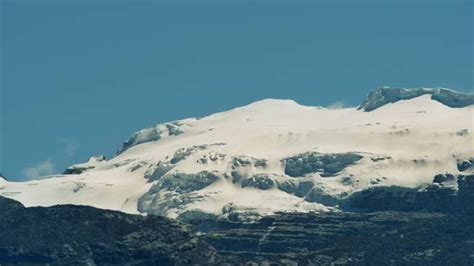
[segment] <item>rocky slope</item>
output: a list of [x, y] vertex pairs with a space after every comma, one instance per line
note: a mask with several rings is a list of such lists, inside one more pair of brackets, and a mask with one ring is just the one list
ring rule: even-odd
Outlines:
[[66, 205], [45, 208], [41, 207], [27, 208], [15, 201], [0, 196], [0, 265], [7, 265], [123, 265], [182, 265], [219, 263], [219, 257], [214, 249], [195, 235], [189, 227], [161, 217], [147, 217], [126, 214], [114, 211], [99, 210], [91, 207]]
[[451, 177], [436, 177], [428, 190], [420, 190], [396, 187], [380, 187], [353, 194], [342, 205], [344, 212], [304, 213], [280, 213], [249, 222], [242, 222], [238, 215], [230, 215], [226, 218], [195, 216], [186, 216], [186, 221], [195, 225], [205, 240], [216, 248], [226, 260], [264, 264], [268, 263], [302, 265], [332, 265], [336, 264], [351, 265], [473, 265], [474, 261], [474, 188], [474, 175], [458, 177], [456, 182], [459, 189], [456, 191], [450, 187], [443, 187], [443, 183], [447, 182]]
[[417, 212], [389, 212], [359, 213], [346, 212], [306, 213], [281, 213], [265, 217], [252, 223], [244, 223], [227, 220], [209, 220], [207, 224], [200, 222], [203, 239], [215, 247], [226, 260], [241, 263], [300, 265], [474, 265], [474, 213], [460, 213], [452, 214]]

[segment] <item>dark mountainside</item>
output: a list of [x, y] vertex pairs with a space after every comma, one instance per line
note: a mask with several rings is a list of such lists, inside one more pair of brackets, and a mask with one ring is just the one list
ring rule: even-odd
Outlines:
[[0, 265], [14, 264], [41, 265], [49, 264], [58, 265], [105, 265], [109, 264], [124, 265], [188, 265], [192, 263], [208, 264], [219, 262], [219, 257], [214, 249], [196, 236], [191, 230], [190, 226], [180, 224], [169, 219], [160, 217], [148, 217], [126, 214], [114, 211], [102, 210], [90, 207], [66, 205], [45, 208], [41, 207], [25, 208], [22, 204], [6, 198], [0, 197]]
[[[220, 254], [228, 260], [242, 262], [313, 265], [333, 265], [333, 263], [348, 265], [474, 265], [474, 175], [438, 175], [433, 179], [433, 184], [423, 190], [394, 187], [383, 187], [368, 189], [348, 197], [342, 205], [342, 212], [324, 213], [283, 213], [263, 218], [253, 223], [242, 223], [237, 215], [229, 215], [230, 219], [225, 220], [212, 218], [202, 219], [199, 215], [182, 217], [187, 222], [195, 225], [197, 230], [201, 231], [204, 239], [218, 250]], [[457, 179], [458, 191], [442, 185], [452, 179]]]
[[[185, 222], [194, 224], [194, 228], [160, 217], [131, 215], [89, 207], [66, 205], [44, 208], [25, 208], [18, 202], [0, 197], [0, 264], [62, 264], [89, 265], [93, 264], [144, 265], [220, 264], [224, 262], [235, 264], [254, 263], [260, 264], [315, 265], [474, 265], [474, 213], [472, 207], [474, 196], [474, 176], [457, 176], [459, 189], [448, 194], [443, 187], [433, 188], [444, 178], [436, 177], [433, 187], [427, 193], [414, 190], [399, 192], [398, 188], [381, 188], [358, 194], [348, 199], [344, 208], [354, 207], [346, 211], [327, 213], [282, 213], [250, 222], [240, 220], [238, 215], [229, 215], [227, 219], [217, 219], [211, 216], [191, 215], [180, 218]], [[199, 239], [192, 231], [200, 233]]]
[[450, 214], [419, 212], [387, 212], [359, 213], [341, 212], [320, 214], [314, 213], [284, 213], [264, 218], [254, 223], [242, 223], [231, 221], [211, 221], [200, 229], [206, 232], [203, 236], [206, 241], [218, 249], [220, 254], [228, 260], [243, 263], [254, 262], [260, 264], [267, 263], [299, 265], [460, 265], [474, 265], [474, 213]]

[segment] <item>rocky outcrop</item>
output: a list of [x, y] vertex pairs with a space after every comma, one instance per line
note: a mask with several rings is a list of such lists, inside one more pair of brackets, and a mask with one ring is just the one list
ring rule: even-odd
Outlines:
[[457, 165], [457, 169], [461, 172], [467, 171], [470, 170], [474, 170], [474, 158], [469, 158], [465, 160], [462, 160], [458, 161]]
[[133, 134], [131, 138], [124, 142], [121, 150], [116, 153], [120, 154], [131, 147], [144, 143], [148, 142], [157, 141], [165, 137], [173, 136], [177, 136], [184, 133], [183, 127], [183, 123], [179, 121], [172, 122], [163, 124], [159, 124], [153, 127], [143, 129]]
[[271, 177], [264, 174], [259, 174], [247, 179], [243, 180], [241, 184], [242, 188], [248, 187], [252, 187], [257, 188], [263, 190], [267, 190], [272, 188], [275, 186], [275, 182]]
[[453, 175], [437, 175], [434, 179], [433, 184], [424, 188], [410, 188], [394, 186], [382, 187], [374, 187], [357, 192], [346, 198], [341, 205], [342, 209], [352, 211], [356, 210], [375, 211], [433, 211], [450, 213], [455, 212], [474, 212], [474, 205], [471, 203], [474, 202], [474, 175], [460, 175], [456, 177], [458, 190], [456, 191], [452, 186], [443, 186], [444, 183], [452, 181]]
[[194, 234], [190, 227], [161, 217], [146, 217], [105, 210], [96, 209], [91, 207], [66, 205], [44, 208], [27, 208], [15, 201], [0, 197], [0, 264], [26, 265], [171, 265], [208, 264], [219, 263], [219, 257], [214, 249]]
[[318, 173], [324, 177], [334, 176], [335, 175], [346, 167], [354, 163], [363, 158], [361, 155], [354, 153], [347, 153], [325, 154], [314, 152], [310, 152], [283, 159], [285, 167], [284, 170], [286, 175], [293, 177], [301, 177], [307, 174], [314, 173]]
[[393, 103], [402, 100], [406, 100], [425, 95], [431, 95], [431, 99], [439, 102], [447, 106], [457, 108], [465, 107], [474, 104], [474, 95], [454, 91], [442, 88], [395, 88], [383, 87], [369, 93], [363, 103], [357, 109], [369, 112], [389, 103]]
[[191, 174], [182, 173], [178, 172], [167, 174], [157, 180], [147, 192], [138, 199], [138, 210], [143, 213], [166, 216], [169, 209], [181, 209], [186, 205], [202, 197], [193, 193], [206, 187], [217, 181], [220, 177], [218, 173], [205, 171], [202, 172]]
[[106, 162], [106, 157], [102, 155], [96, 155], [91, 157], [90, 157], [88, 161], [84, 163], [73, 165], [68, 167], [63, 173], [65, 175], [76, 174], [80, 174], [84, 172], [95, 168], [99, 165], [104, 162]]

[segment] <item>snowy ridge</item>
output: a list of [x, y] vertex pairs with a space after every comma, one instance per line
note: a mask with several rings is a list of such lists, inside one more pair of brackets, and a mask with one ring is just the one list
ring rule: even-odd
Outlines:
[[[47, 206], [64, 203], [86, 205], [132, 213], [157, 214], [175, 218], [202, 214], [233, 217], [249, 217], [269, 214], [280, 211], [300, 212], [337, 210], [341, 201], [353, 193], [372, 187], [393, 185], [415, 188], [432, 184], [435, 175], [446, 173], [457, 174], [474, 172], [473, 105], [453, 108], [433, 98], [437, 89], [433, 89], [429, 94], [423, 89], [421, 95], [387, 102], [368, 112], [355, 108], [333, 109], [300, 105], [291, 100], [268, 99], [199, 119], [187, 119], [158, 125], [135, 133], [116, 156], [108, 161], [101, 157], [95, 157], [88, 162], [69, 167], [65, 174], [26, 182], [14, 182], [0, 181], [0, 195], [18, 200], [27, 206]], [[420, 91], [408, 92], [404, 89], [403, 95], [418, 95]], [[375, 106], [367, 101], [364, 106]]]

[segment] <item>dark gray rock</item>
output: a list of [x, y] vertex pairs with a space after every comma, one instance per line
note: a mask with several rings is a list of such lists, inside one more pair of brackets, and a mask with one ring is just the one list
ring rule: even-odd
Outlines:
[[168, 174], [157, 180], [146, 193], [141, 196], [138, 200], [137, 207], [138, 211], [152, 215], [167, 215], [167, 211], [174, 208], [179, 208], [191, 202], [195, 202], [202, 199], [204, 196], [189, 192], [198, 191], [208, 186], [221, 177], [215, 173], [206, 171], [203, 171], [195, 174], [176, 173]]
[[72, 166], [70, 167], [69, 167], [61, 174], [65, 175], [80, 174], [84, 172], [95, 168], [94, 166], [80, 167]]
[[469, 158], [467, 159], [462, 161], [458, 161], [457, 165], [457, 169], [462, 172], [466, 171], [467, 170], [473, 169], [474, 171], [474, 158]]
[[314, 186], [314, 184], [313, 182], [308, 180], [309, 181], [303, 181], [299, 182], [297, 189], [294, 194], [299, 197], [305, 197], [311, 190]]
[[474, 104], [474, 95], [472, 95], [441, 88], [391, 88], [383, 87], [369, 93], [364, 101], [357, 109], [369, 112], [389, 103], [393, 103], [401, 100], [405, 100], [429, 94], [432, 100], [435, 100], [449, 107], [458, 108], [469, 106]]
[[176, 136], [185, 132], [180, 128], [182, 125], [179, 121], [161, 124], [148, 128], [143, 129], [133, 134], [131, 138], [124, 142], [121, 150], [116, 153], [119, 154], [132, 147], [140, 144], [159, 140], [165, 136]]
[[266, 190], [270, 189], [274, 187], [276, 182], [270, 177], [266, 175], [256, 175], [252, 177], [242, 181], [241, 185], [243, 188], [248, 187], [252, 187], [257, 188], [262, 190]]
[[447, 214], [416, 212], [387, 212], [365, 213], [336, 212], [332, 213], [283, 213], [259, 219], [250, 223], [243, 223], [231, 220], [211, 220], [191, 221], [201, 233], [203, 238], [218, 250], [225, 259], [233, 264], [278, 265], [473, 265], [474, 261], [474, 222], [474, 213]]
[[25, 208], [20, 204], [12, 200], [0, 197], [0, 264], [5, 265], [180, 265], [201, 264], [205, 265], [219, 263], [219, 257], [214, 249], [198, 237], [191, 231], [191, 227], [160, 217], [130, 215], [114, 211], [96, 209], [91, 207], [64, 205], [45, 208]]
[[335, 206], [339, 204], [339, 199], [333, 196], [328, 194], [323, 190], [320, 187], [314, 186], [306, 196], [304, 201], [311, 202], [315, 202], [320, 203], [327, 206]]
[[443, 174], [439, 174], [434, 177], [433, 182], [434, 183], [442, 184], [446, 182], [453, 181], [457, 178], [454, 175], [447, 173]]
[[164, 176], [164, 175], [172, 169], [173, 169], [174, 165], [169, 163], [159, 161], [149, 172], [148, 170], [146, 174], [145, 172], [145, 178], [149, 180], [149, 182], [152, 182], [157, 180]]
[[204, 188], [215, 182], [215, 181], [219, 179], [218, 175], [214, 173], [206, 171], [203, 171], [195, 174], [177, 173], [168, 174], [164, 176], [153, 186], [151, 190], [162, 190], [175, 191], [179, 193], [187, 193], [192, 191], [196, 191]]
[[241, 168], [250, 167], [252, 166], [258, 168], [263, 168], [267, 167], [267, 160], [243, 156], [237, 156], [232, 158], [231, 164], [231, 168], [233, 169], [237, 169]]
[[286, 180], [286, 181], [278, 183], [278, 189], [288, 193], [291, 194], [292, 194], [296, 193], [298, 185], [298, 183], [294, 181], [290, 180]]
[[470, 212], [474, 211], [474, 205], [471, 203], [474, 202], [474, 175], [457, 175], [458, 191], [451, 187], [439, 186], [438, 182], [425, 188], [409, 188], [393, 186], [387, 187], [374, 187], [354, 193], [345, 199], [340, 206], [345, 210], [388, 211], [432, 211], [452, 213], [453, 212]]
[[363, 158], [361, 155], [352, 153], [325, 154], [314, 152], [308, 152], [284, 159], [285, 173], [286, 174], [292, 177], [301, 177], [311, 173], [320, 173], [321, 176], [326, 177], [333, 176], [335, 175], [346, 167], [354, 163]]

